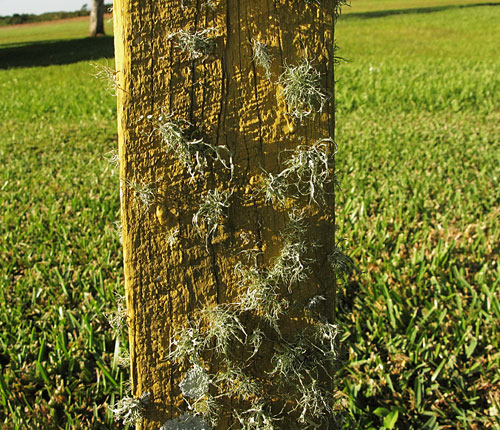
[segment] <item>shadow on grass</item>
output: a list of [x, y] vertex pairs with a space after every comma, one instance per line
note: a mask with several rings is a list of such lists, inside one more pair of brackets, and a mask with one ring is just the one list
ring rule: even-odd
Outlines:
[[456, 5], [438, 6], [417, 8], [401, 9], [387, 10], [363, 12], [356, 12], [345, 14], [341, 16], [341, 20], [356, 19], [364, 19], [377, 18], [398, 15], [421, 14], [426, 14], [444, 11], [447, 10], [468, 8], [490, 6], [500, 6], [499, 2], [496, 3], [491, 2], [487, 3], [478, 3], [463, 5]]
[[83, 61], [96, 60], [102, 58], [110, 58], [114, 57], [113, 39], [112, 35], [95, 38], [83, 38], [77, 39], [36, 42], [12, 47], [8, 45], [0, 46], [0, 69], [16, 68], [23, 67], [33, 67], [68, 64]]

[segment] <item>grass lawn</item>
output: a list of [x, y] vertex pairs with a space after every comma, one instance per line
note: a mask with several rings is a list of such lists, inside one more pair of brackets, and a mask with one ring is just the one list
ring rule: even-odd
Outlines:
[[[106, 83], [92, 77], [96, 70], [88, 63], [113, 64], [112, 37], [95, 40], [85, 39], [87, 28], [79, 21], [60, 25], [56, 23], [0, 29], [0, 163], [3, 167], [0, 171], [0, 364], [0, 428], [5, 429], [91, 429], [112, 428], [112, 417], [107, 413], [105, 403], [120, 395], [128, 375], [117, 368], [117, 358], [123, 342], [115, 339], [104, 315], [115, 307], [115, 292], [123, 291], [120, 246], [114, 223], [119, 217], [118, 174], [103, 156], [116, 147], [115, 98], [106, 91]], [[54, 44], [67, 47], [66, 51], [53, 51]]]
[[[340, 55], [348, 60], [339, 67], [337, 75], [337, 139], [340, 149], [337, 161], [342, 191], [338, 196], [339, 235], [364, 273], [343, 283], [338, 308], [344, 366], [339, 376], [339, 396], [348, 408], [348, 429], [500, 429], [500, 270], [498, 264], [500, 237], [500, 6], [465, 0], [354, 0], [336, 27]], [[0, 427], [4, 429], [117, 429], [106, 407], [124, 392], [128, 372], [118, 367], [120, 351], [128, 346], [123, 332], [116, 338], [104, 315], [117, 306], [115, 294], [123, 292], [120, 242], [114, 223], [119, 217], [118, 171], [104, 158], [116, 145], [115, 100], [102, 81], [95, 79], [91, 62], [113, 66], [112, 37], [88, 40], [86, 21], [0, 29], [0, 262]]]
[[[500, 6], [441, 7], [452, 2], [407, 2], [358, 0], [337, 24], [339, 54], [349, 61], [338, 68], [337, 117], [337, 139], [340, 146], [338, 167], [342, 174], [342, 189], [338, 201], [339, 236], [344, 238], [365, 273], [346, 284], [338, 306], [347, 361], [339, 382], [353, 418], [361, 429], [397, 428], [402, 429], [470, 429], [499, 428], [500, 400], [499, 346], [500, 332], [500, 271], [498, 264], [500, 237], [500, 46]], [[375, 4], [386, 12], [373, 13]]]

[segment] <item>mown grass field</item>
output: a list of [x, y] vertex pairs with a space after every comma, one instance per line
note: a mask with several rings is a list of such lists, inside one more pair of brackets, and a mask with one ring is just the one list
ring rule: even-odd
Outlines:
[[127, 378], [117, 367], [116, 359], [120, 345], [103, 315], [114, 307], [115, 293], [122, 289], [121, 259], [119, 240], [113, 223], [119, 218], [118, 179], [104, 155], [116, 147], [115, 98], [106, 91], [106, 84], [92, 77], [95, 71], [90, 62], [112, 65], [113, 47], [112, 37], [91, 41], [84, 39], [88, 27], [80, 22], [69, 22], [60, 26], [56, 24], [0, 29], [0, 36], [0, 215], [0, 364], [0, 429], [89, 429], [112, 428], [112, 420], [105, 407], [122, 389], [122, 380]]
[[[342, 191], [338, 196], [339, 234], [364, 273], [342, 284], [338, 307], [345, 365], [339, 376], [339, 395], [349, 410], [347, 428], [372, 429], [500, 429], [500, 271], [498, 264], [500, 233], [500, 6], [457, 0], [355, 0], [337, 25], [339, 55], [349, 60], [338, 68], [337, 137], [340, 149], [337, 161]], [[120, 349], [127, 346], [123, 334], [117, 340], [103, 314], [115, 308], [115, 294], [122, 291], [120, 243], [114, 224], [119, 214], [117, 169], [104, 158], [115, 146], [115, 100], [106, 89], [106, 83], [95, 79], [89, 62], [112, 65], [112, 38], [86, 41], [86, 24], [67, 23], [0, 29], [0, 264], [0, 429], [101, 429], [118, 428], [105, 408], [122, 394], [127, 374], [116, 365]]]
[[500, 237], [500, 48], [500, 5], [455, 7], [448, 2], [410, 2], [409, 6], [421, 9], [404, 11], [405, 2], [387, 2], [388, 11], [373, 11], [373, 5], [383, 2], [360, 2], [354, 5], [339, 22], [337, 30], [339, 54], [349, 61], [338, 70], [338, 118], [337, 139], [340, 146], [338, 166], [342, 176], [338, 205], [339, 233], [365, 273], [345, 286], [338, 312], [343, 332], [342, 343], [349, 353], [340, 384], [354, 419], [361, 429], [380, 428], [397, 417], [394, 429], [472, 429], [499, 428], [500, 408], [500, 271], [498, 264]]

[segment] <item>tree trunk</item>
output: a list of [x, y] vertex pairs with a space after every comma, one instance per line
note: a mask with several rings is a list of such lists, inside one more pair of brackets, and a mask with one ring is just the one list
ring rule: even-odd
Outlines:
[[[116, 69], [118, 84], [118, 120], [124, 261], [133, 393], [143, 416], [138, 424], [141, 429], [174, 428], [181, 421], [202, 429], [205, 422], [218, 429], [241, 428], [240, 421], [267, 428], [328, 428], [334, 420], [331, 371], [333, 364], [335, 274], [328, 259], [334, 254], [334, 83], [333, 2], [297, 0], [114, 0]], [[306, 72], [310, 83], [294, 94], [294, 74]]]
[[106, 34], [105, 33], [104, 26], [104, 0], [92, 0], [90, 16], [89, 37], [94, 37]]

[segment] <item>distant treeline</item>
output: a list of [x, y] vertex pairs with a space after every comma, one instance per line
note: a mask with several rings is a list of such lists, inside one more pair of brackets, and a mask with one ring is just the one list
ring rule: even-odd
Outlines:
[[[49, 12], [38, 15], [34, 14], [15, 14], [11, 16], [0, 16], [0, 27], [3, 26], [19, 24], [32, 23], [65, 19], [84, 16], [88, 16], [91, 12], [85, 7], [77, 11], [71, 12]], [[112, 4], [105, 4], [104, 9], [106, 13], [112, 6]]]

